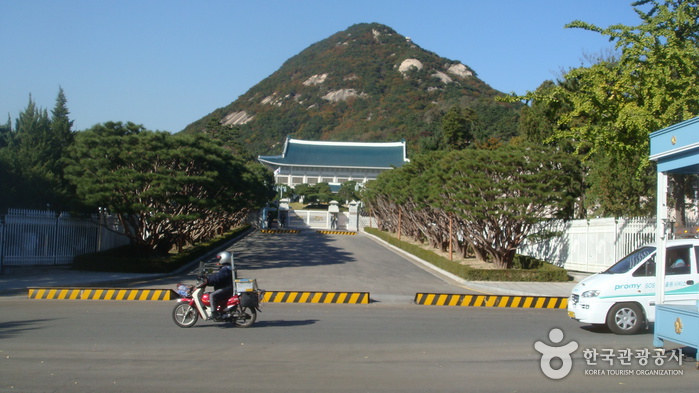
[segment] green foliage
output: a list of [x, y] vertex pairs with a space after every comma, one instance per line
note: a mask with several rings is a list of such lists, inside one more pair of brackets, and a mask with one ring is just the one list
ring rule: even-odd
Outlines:
[[519, 98], [531, 101], [531, 109], [524, 112], [526, 133], [530, 139], [536, 138], [547, 143], [554, 143], [579, 155], [587, 168], [587, 204], [584, 209], [597, 214], [620, 216], [649, 215], [655, 205], [654, 166], [648, 159], [649, 149], [649, 133], [699, 115], [699, 31], [699, 8], [694, 0], [669, 0], [665, 1], [643, 0], [632, 3], [642, 22], [636, 26], [615, 25], [604, 28], [580, 21], [571, 22], [567, 27], [578, 28], [604, 35], [617, 45], [618, 56], [594, 58], [592, 65], [569, 70], [555, 86], [548, 86]]
[[8, 208], [57, 209], [69, 210], [77, 207], [71, 200], [70, 190], [63, 176], [63, 168], [60, 159], [72, 141], [72, 122], [68, 117], [67, 101], [62, 89], [59, 90], [55, 106], [50, 119], [46, 110], [37, 107], [30, 94], [28, 105], [16, 120], [14, 130], [9, 119], [6, 125], [0, 127], [0, 171], [3, 180], [0, 189], [0, 211]]
[[304, 203], [311, 204], [325, 204], [334, 199], [334, 195], [328, 183], [326, 182], [322, 182], [313, 185], [309, 184], [300, 184], [295, 186], [294, 193], [299, 196], [303, 197]]
[[218, 231], [238, 224], [250, 209], [259, 209], [274, 196], [272, 175], [258, 164], [248, 164], [215, 144], [205, 136], [175, 135], [164, 132], [152, 132], [132, 123], [108, 122], [78, 134], [67, 159], [66, 176], [75, 186], [77, 194], [87, 204], [94, 207], [105, 207], [118, 216], [132, 242], [145, 250], [166, 254], [174, 244], [180, 247], [187, 243], [196, 243], [212, 238]]
[[515, 252], [534, 224], [552, 216], [571, 217], [571, 204], [578, 191], [577, 161], [571, 156], [554, 148], [520, 143], [485, 150], [472, 148], [445, 153], [435, 152], [417, 157], [403, 167], [382, 173], [375, 182], [369, 183], [363, 195], [365, 202], [379, 218], [382, 228], [395, 232], [400, 231], [419, 241], [427, 240], [442, 250], [451, 242], [449, 224], [466, 241], [458, 246], [465, 252], [469, 245], [477, 257], [484, 260], [489, 257], [498, 267], [511, 268]]
[[447, 112], [442, 119], [442, 134], [445, 145], [455, 149], [460, 149], [468, 145], [473, 139], [473, 130], [477, 121], [476, 113], [472, 110], [461, 110], [458, 108], [454, 107]]
[[337, 193], [335, 198], [338, 202], [343, 203], [346, 201], [357, 201], [361, 200], [360, 193], [357, 189], [357, 182], [353, 180], [354, 181], [349, 181], [342, 184], [339, 191]]
[[390, 244], [399, 248], [439, 268], [465, 280], [476, 281], [522, 281], [545, 282], [565, 282], [570, 280], [566, 270], [539, 260], [528, 257], [516, 255], [514, 269], [476, 269], [466, 265], [451, 261], [431, 251], [407, 242], [401, 241], [392, 235], [374, 228], [363, 228], [367, 233], [376, 236]]
[[74, 258], [72, 265], [73, 269], [89, 271], [135, 273], [170, 273], [188, 264], [247, 232], [251, 228], [246, 225], [234, 229], [208, 241], [200, 243], [179, 253], [162, 256], [155, 256], [128, 245], [100, 252], [79, 255]]

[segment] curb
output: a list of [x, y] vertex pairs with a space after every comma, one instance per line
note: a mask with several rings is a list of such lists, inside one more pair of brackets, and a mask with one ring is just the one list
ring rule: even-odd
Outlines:
[[558, 309], [567, 309], [568, 297], [530, 296], [481, 295], [438, 294], [428, 293], [417, 293], [415, 297], [415, 304], [421, 305], [438, 306], [457, 306], [480, 307], [519, 308], [535, 308]]
[[368, 292], [315, 292], [275, 291], [266, 291], [262, 301], [272, 303], [315, 303], [338, 304], [370, 304], [370, 296]]
[[300, 233], [300, 230], [288, 229], [284, 230], [286, 229], [261, 229], [260, 232], [263, 233], [269, 234], [284, 233]]
[[348, 231], [342, 231], [322, 230], [317, 230], [316, 233], [319, 234], [327, 234], [346, 235], [356, 235], [356, 232]]
[[28, 288], [28, 299], [75, 300], [150, 300], [167, 301], [176, 299], [180, 297], [173, 289], [126, 289], [112, 288], [108, 289], [100, 288]]

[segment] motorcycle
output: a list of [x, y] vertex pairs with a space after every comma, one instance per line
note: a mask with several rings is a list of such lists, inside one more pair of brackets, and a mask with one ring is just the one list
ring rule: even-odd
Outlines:
[[[264, 291], [257, 289], [255, 280], [241, 280], [244, 284], [254, 282], [253, 287], [246, 286], [242, 292], [240, 288], [234, 288], [234, 292], [224, 305], [217, 306], [221, 316], [213, 319], [210, 300], [211, 292], [205, 292], [206, 275], [202, 263], [200, 267], [196, 285], [190, 285], [178, 284], [178, 292], [182, 298], [176, 300], [176, 304], [172, 312], [172, 317], [175, 324], [183, 328], [188, 328], [194, 326], [199, 318], [216, 322], [232, 323], [237, 326], [246, 328], [252, 326], [257, 318], [257, 311], [261, 312], [260, 306]], [[239, 283], [235, 280], [234, 285]]]

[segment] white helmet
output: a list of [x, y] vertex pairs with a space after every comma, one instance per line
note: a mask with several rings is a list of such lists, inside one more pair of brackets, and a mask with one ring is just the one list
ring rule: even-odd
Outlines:
[[219, 265], [224, 265], [229, 264], [227, 265], [232, 265], [232, 257], [231, 253], [227, 251], [222, 251], [224, 252], [219, 252], [216, 256]]

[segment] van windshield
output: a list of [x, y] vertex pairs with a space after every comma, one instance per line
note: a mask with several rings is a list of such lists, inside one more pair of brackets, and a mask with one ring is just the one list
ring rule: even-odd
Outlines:
[[645, 259], [651, 254], [655, 252], [656, 248], [652, 246], [648, 246], [637, 249], [633, 252], [620, 260], [602, 273], [615, 274], [620, 274], [625, 273], [632, 269]]

